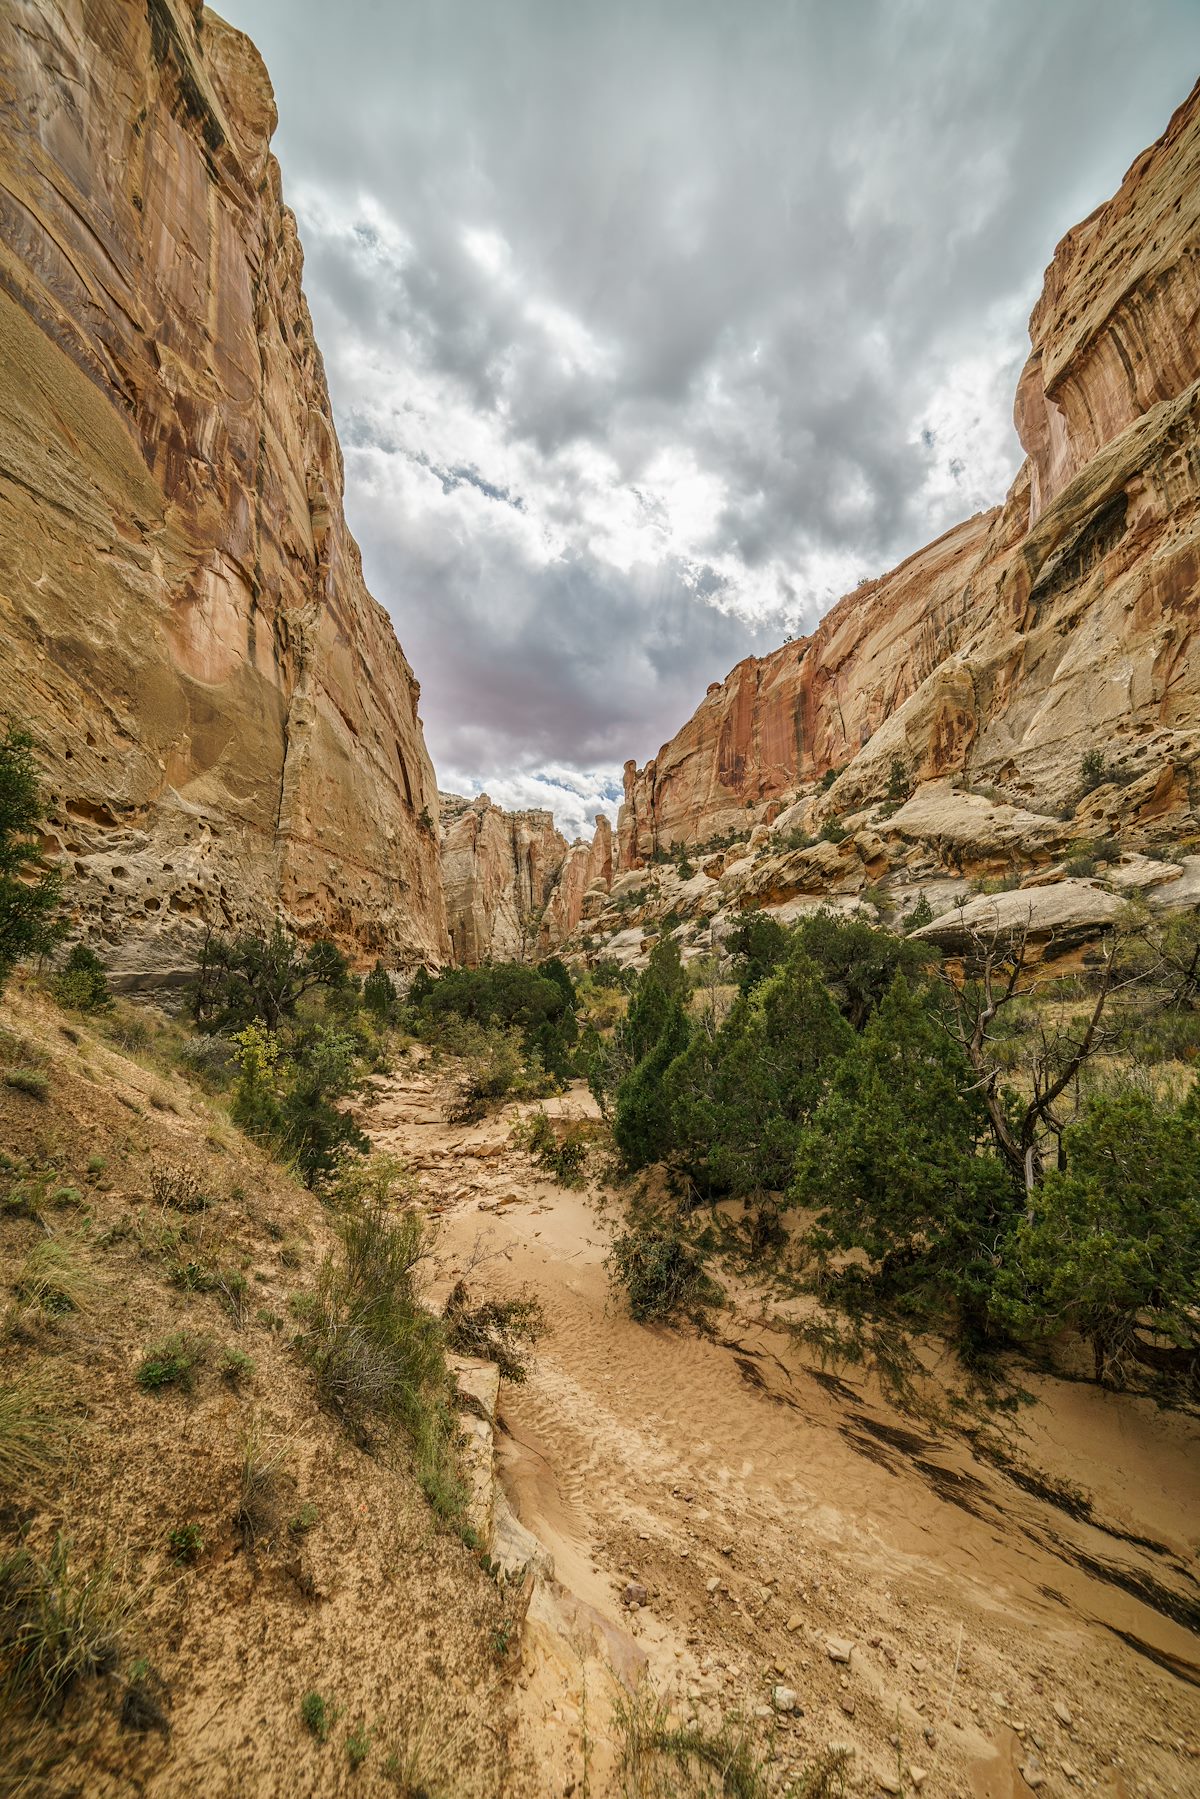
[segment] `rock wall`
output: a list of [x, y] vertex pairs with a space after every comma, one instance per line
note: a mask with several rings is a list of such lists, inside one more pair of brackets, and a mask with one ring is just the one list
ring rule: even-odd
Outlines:
[[1173, 819], [1182, 834], [1195, 828], [1200, 734], [1200, 266], [1200, 86], [1195, 88], [1159, 141], [1136, 160], [1117, 195], [1060, 243], [1031, 321], [1032, 351], [1019, 386], [1014, 414], [1027, 457], [1002, 508], [968, 521], [882, 578], [843, 598], [810, 637], [738, 666], [644, 770], [627, 763], [618, 866], [635, 869], [676, 840], [690, 846], [771, 815], [772, 807], [843, 766], [822, 807], [840, 813], [884, 797], [898, 761], [908, 786], [942, 776], [1004, 784], [1009, 798], [1038, 810], [1060, 809], [1077, 797], [1082, 756], [1097, 748], [1119, 773], [1107, 824]]
[[485, 793], [472, 800], [444, 793], [439, 796], [443, 823], [442, 871], [453, 956], [457, 964], [473, 966], [488, 960], [532, 960], [549, 953], [574, 930], [583, 915], [585, 894], [611, 885], [613, 861], [611, 823], [599, 816], [591, 845], [580, 839], [570, 845], [555, 826], [552, 813], [538, 808], [510, 813], [494, 805]]
[[43, 751], [52, 798], [47, 845], [69, 863], [77, 921], [126, 981], [160, 984], [186, 975], [205, 925], [233, 928], [282, 914], [304, 935], [331, 934], [358, 960], [441, 961], [449, 951], [439, 866], [437, 791], [417, 712], [419, 689], [385, 612], [370, 596], [342, 510], [343, 472], [321, 361], [301, 285], [302, 253], [269, 147], [276, 114], [266, 69], [247, 39], [189, 0], [9, 0], [0, 11], [0, 660], [4, 706], [30, 725]]

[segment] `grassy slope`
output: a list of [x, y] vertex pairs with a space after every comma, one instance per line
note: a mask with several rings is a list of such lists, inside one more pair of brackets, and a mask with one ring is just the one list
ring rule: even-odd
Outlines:
[[[0, 1170], [0, 1199], [41, 1179], [44, 1195], [33, 1208], [0, 1203], [0, 1386], [32, 1376], [54, 1381], [62, 1425], [59, 1462], [47, 1479], [0, 1495], [0, 1557], [22, 1540], [42, 1557], [65, 1532], [73, 1568], [114, 1567], [130, 1606], [115, 1668], [77, 1681], [56, 1715], [35, 1720], [24, 1701], [0, 1695], [0, 1790], [45, 1795], [403, 1792], [478, 1794], [523, 1790], [509, 1763], [510, 1711], [494, 1649], [503, 1600], [463, 1543], [435, 1523], [401, 1452], [389, 1460], [365, 1456], [316, 1405], [308, 1372], [290, 1344], [297, 1327], [288, 1302], [311, 1286], [329, 1235], [320, 1203], [232, 1129], [216, 1105], [151, 1049], [134, 1056], [114, 1043], [112, 1029], [68, 1016], [19, 980], [0, 1004], [0, 1146], [16, 1169]], [[84, 1284], [82, 1309], [55, 1314], [24, 1302], [16, 1290], [25, 1256], [50, 1233], [65, 1242]], [[193, 1390], [142, 1391], [135, 1373], [146, 1350], [182, 1328], [205, 1339]], [[246, 1320], [240, 1329], [219, 1292], [184, 1292], [171, 1278], [171, 1263], [209, 1260], [246, 1276]], [[182, 1214], [151, 1201], [155, 1166], [187, 1169], [211, 1204]], [[237, 1521], [247, 1442], [270, 1469], [256, 1542]], [[140, 1690], [161, 1698], [167, 1729], [131, 1730], [121, 1717], [131, 1679], [141, 1673]], [[300, 1702], [315, 1689], [338, 1714], [324, 1746], [301, 1722]], [[193, 1566], [173, 1559], [168, 1534], [182, 1524], [197, 1524], [205, 1544]], [[14, 1068], [40, 1069], [47, 1082], [43, 1100], [5, 1083]], [[254, 1371], [236, 1383], [221, 1371], [226, 1349], [253, 1357]], [[353, 1772], [346, 1739], [359, 1726], [371, 1736], [365, 1763]], [[289, 1527], [304, 1507], [313, 1524], [300, 1532]]]

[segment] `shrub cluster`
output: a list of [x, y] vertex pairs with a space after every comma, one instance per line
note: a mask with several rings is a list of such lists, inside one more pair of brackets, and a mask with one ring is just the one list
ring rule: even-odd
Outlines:
[[[1032, 1029], [1031, 1001], [1017, 999], [981, 1055], [961, 1026], [984, 1002], [940, 977], [924, 945], [826, 912], [785, 931], [769, 920], [747, 918], [727, 942], [741, 992], [723, 1022], [693, 1018], [676, 945], [658, 945], [632, 991], [628, 1012], [593, 1063], [592, 1081], [612, 1110], [614, 1136], [627, 1169], [665, 1161], [703, 1197], [756, 1196], [765, 1216], [781, 1198], [814, 1214], [805, 1239], [830, 1288], [951, 1326], [971, 1350], [1011, 1337], [1031, 1343], [1073, 1329], [1091, 1346], [1098, 1378], [1117, 1379], [1134, 1363], [1200, 1374], [1200, 1086], [1181, 1103], [1117, 1082], [1080, 1105], [1072, 1122], [1064, 1094], [1100, 1043], [1163, 1041], [1194, 1054], [1200, 921], [1160, 933], [1147, 957], [1161, 986], [1153, 1006], [1098, 1032], [1107, 987], [1070, 996], [1084, 1021]], [[614, 1253], [619, 1279], [645, 1317], [687, 1264], [685, 1240], [639, 1232], [619, 1238]], [[1156, 1022], [1164, 1011], [1176, 1021], [1169, 1034]]]

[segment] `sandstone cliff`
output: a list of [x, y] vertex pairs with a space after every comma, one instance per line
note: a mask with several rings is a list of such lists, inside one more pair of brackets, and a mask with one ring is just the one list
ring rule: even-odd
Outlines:
[[606, 901], [613, 865], [611, 825], [606, 817], [598, 816], [593, 841], [569, 844], [555, 826], [551, 812], [537, 808], [510, 813], [494, 805], [485, 793], [472, 801], [446, 793], [439, 795], [443, 825], [442, 872], [454, 962], [473, 966], [488, 960], [530, 960], [553, 951], [580, 924], [589, 892]]
[[[1200, 743], [1200, 433], [1200, 86], [1175, 114], [1164, 136], [1135, 162], [1116, 196], [1062, 240], [1031, 321], [1032, 351], [1018, 390], [1015, 419], [1028, 456], [1002, 508], [969, 521], [835, 607], [810, 637], [738, 666], [644, 770], [628, 764], [619, 834], [620, 869], [639, 868], [677, 841], [690, 846], [770, 820], [781, 804], [810, 796], [807, 826], [885, 800], [888, 790], [946, 777], [1001, 787], [999, 798], [1046, 815], [1078, 801], [1082, 756], [1099, 750], [1117, 776], [1089, 806], [1095, 826], [1178, 838], [1196, 830], [1193, 794]], [[890, 865], [868, 855], [858, 871], [860, 887]], [[814, 782], [844, 768], [826, 796], [814, 799]]]
[[0, 648], [4, 706], [30, 725], [44, 750], [52, 799], [48, 846], [69, 863], [78, 921], [124, 978], [159, 983], [187, 972], [205, 924], [228, 928], [282, 914], [305, 935], [331, 934], [359, 960], [379, 955], [399, 967], [449, 952], [438, 858], [438, 796], [417, 713], [418, 687], [385, 613], [370, 596], [342, 512], [343, 471], [322, 367], [301, 285], [302, 254], [268, 146], [276, 118], [268, 76], [249, 41], [189, 0], [14, 0], [0, 10]]

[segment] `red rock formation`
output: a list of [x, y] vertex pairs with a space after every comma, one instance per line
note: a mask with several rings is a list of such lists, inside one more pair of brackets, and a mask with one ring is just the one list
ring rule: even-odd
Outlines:
[[1200, 755], [1200, 454], [1200, 84], [1157, 143], [1136, 160], [1117, 195], [1062, 241], [1031, 321], [1033, 349], [1018, 391], [1015, 418], [1028, 456], [1002, 508], [964, 523], [884, 577], [841, 600], [811, 637], [739, 665], [643, 771], [627, 763], [618, 866], [628, 870], [677, 840], [690, 846], [747, 823], [766, 802], [848, 763], [829, 794], [829, 809], [841, 811], [883, 796], [897, 760], [911, 783], [952, 772], [1007, 784], [1011, 795], [1053, 808], [1076, 796], [1082, 755], [1098, 747], [1131, 783], [1107, 814], [1109, 824], [1168, 817], [1195, 822], [1189, 795]]
[[590, 889], [610, 887], [612, 876], [612, 834], [608, 818], [598, 816], [592, 844], [579, 840], [570, 845], [554, 825], [552, 812], [535, 808], [511, 813], [493, 805], [486, 793], [473, 801], [444, 793], [440, 796], [443, 824], [442, 869], [453, 954], [457, 963], [473, 966], [487, 960], [528, 960], [551, 953], [577, 926], [583, 914], [583, 898]]
[[188, 971], [203, 926], [263, 922], [280, 911], [304, 934], [330, 933], [360, 959], [440, 960], [448, 950], [437, 846], [437, 793], [417, 714], [418, 688], [386, 615], [368, 593], [342, 510], [343, 472], [322, 367], [301, 285], [302, 254], [268, 146], [276, 116], [268, 77], [249, 40], [188, 0], [10, 0], [0, 21], [0, 656], [5, 702], [29, 723], [46, 751], [53, 841], [74, 870], [70, 900], [120, 973], [157, 982]]
[[606, 893], [611, 886], [613, 874], [613, 849], [612, 828], [608, 817], [602, 814], [595, 818], [595, 832], [591, 843], [579, 839], [568, 848], [546, 908], [542, 930], [542, 947], [548, 951], [565, 941], [574, 931], [584, 916], [584, 900], [587, 893], [602, 890]]

